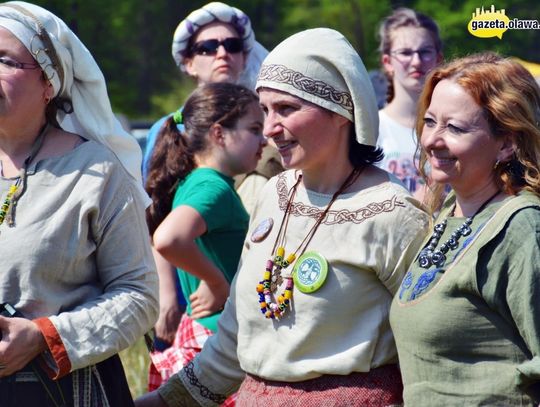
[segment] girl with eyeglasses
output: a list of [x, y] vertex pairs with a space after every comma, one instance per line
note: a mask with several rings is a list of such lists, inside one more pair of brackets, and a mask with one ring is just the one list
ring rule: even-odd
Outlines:
[[382, 66], [388, 82], [386, 106], [379, 111], [380, 122], [378, 143], [385, 153], [385, 158], [379, 163], [380, 167], [396, 175], [418, 199], [422, 200], [424, 195], [424, 185], [416, 167], [416, 154], [417, 146], [413, 128], [417, 102], [428, 72], [442, 61], [442, 44], [436, 23], [428, 16], [407, 8], [399, 8], [383, 20], [379, 30], [381, 59]]

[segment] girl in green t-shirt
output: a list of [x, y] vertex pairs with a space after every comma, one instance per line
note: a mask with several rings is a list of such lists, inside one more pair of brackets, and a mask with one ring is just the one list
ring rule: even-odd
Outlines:
[[[256, 95], [242, 86], [225, 83], [214, 83], [199, 87], [191, 94], [182, 111], [171, 116], [164, 124], [152, 157], [146, 189], [153, 201], [147, 211], [147, 220], [157, 261], [165, 260], [175, 266], [187, 304], [187, 309], [180, 323], [172, 347], [162, 352], [152, 352], [151, 357], [159, 375], [151, 375], [151, 383], [154, 387], [177, 371], [195, 356], [208, 336], [217, 330], [217, 321], [229, 293], [229, 286], [236, 271], [248, 225], [249, 218], [234, 188], [233, 176], [254, 170], [266, 144], [262, 135], [263, 115]], [[160, 276], [161, 318], [166, 318], [167, 301], [177, 301], [173, 276]], [[178, 131], [178, 124], [183, 124], [185, 131]]]

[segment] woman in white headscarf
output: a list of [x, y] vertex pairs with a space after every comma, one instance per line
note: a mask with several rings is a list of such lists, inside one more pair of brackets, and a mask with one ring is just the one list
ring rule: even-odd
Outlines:
[[377, 105], [369, 77], [360, 58], [348, 41], [335, 30], [320, 28], [298, 33], [285, 40], [270, 53], [263, 63], [257, 83], [261, 106], [266, 113], [263, 133], [277, 146], [286, 171], [268, 181], [253, 212], [238, 271], [219, 323], [219, 331], [206, 342], [202, 352], [156, 392], [148, 394], [136, 402], [136, 406], [217, 405], [238, 388], [237, 406], [263, 405], [340, 406], [358, 405], [385, 406], [401, 403], [402, 386], [393, 338], [388, 321], [390, 303], [412, 258], [408, 254], [417, 249], [427, 224], [427, 216], [397, 179], [373, 165], [383, 155], [376, 146], [378, 123]]
[[90, 53], [63, 21], [43, 8], [23, 2], [0, 3], [0, 197], [0, 254], [2, 266], [0, 276], [0, 302], [2, 306], [0, 320], [0, 390], [2, 406], [49, 405], [101, 406], [112, 405], [129, 405], [132, 401], [117, 353], [131, 344], [152, 326], [157, 317], [157, 276], [150, 249], [144, 211], [149, 199], [142, 188], [139, 171], [141, 156], [137, 143], [121, 126], [112, 113], [103, 76]]

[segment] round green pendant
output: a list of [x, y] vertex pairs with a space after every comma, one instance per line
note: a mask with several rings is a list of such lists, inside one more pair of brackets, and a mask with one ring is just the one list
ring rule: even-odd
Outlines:
[[320, 255], [319, 253], [311, 251], [303, 254], [295, 263], [292, 274], [295, 286], [303, 293], [312, 293], [318, 290], [325, 283], [328, 273], [328, 264], [325, 258]]

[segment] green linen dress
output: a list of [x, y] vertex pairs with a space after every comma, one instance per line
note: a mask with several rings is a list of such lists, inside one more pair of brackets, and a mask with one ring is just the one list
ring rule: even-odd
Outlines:
[[[390, 321], [395, 336], [404, 384], [404, 400], [406, 406], [510, 406], [537, 405], [540, 398], [540, 276], [540, 199], [531, 193], [526, 192], [497, 203], [491, 204], [474, 218], [471, 235], [461, 238], [457, 249], [448, 253], [446, 263], [441, 267], [432, 266], [426, 271], [415, 260], [405, 277], [391, 306]], [[450, 218], [437, 248], [464, 222], [465, 218]], [[440, 223], [452, 210], [455, 199], [452, 193], [446, 202], [436, 223]]]

